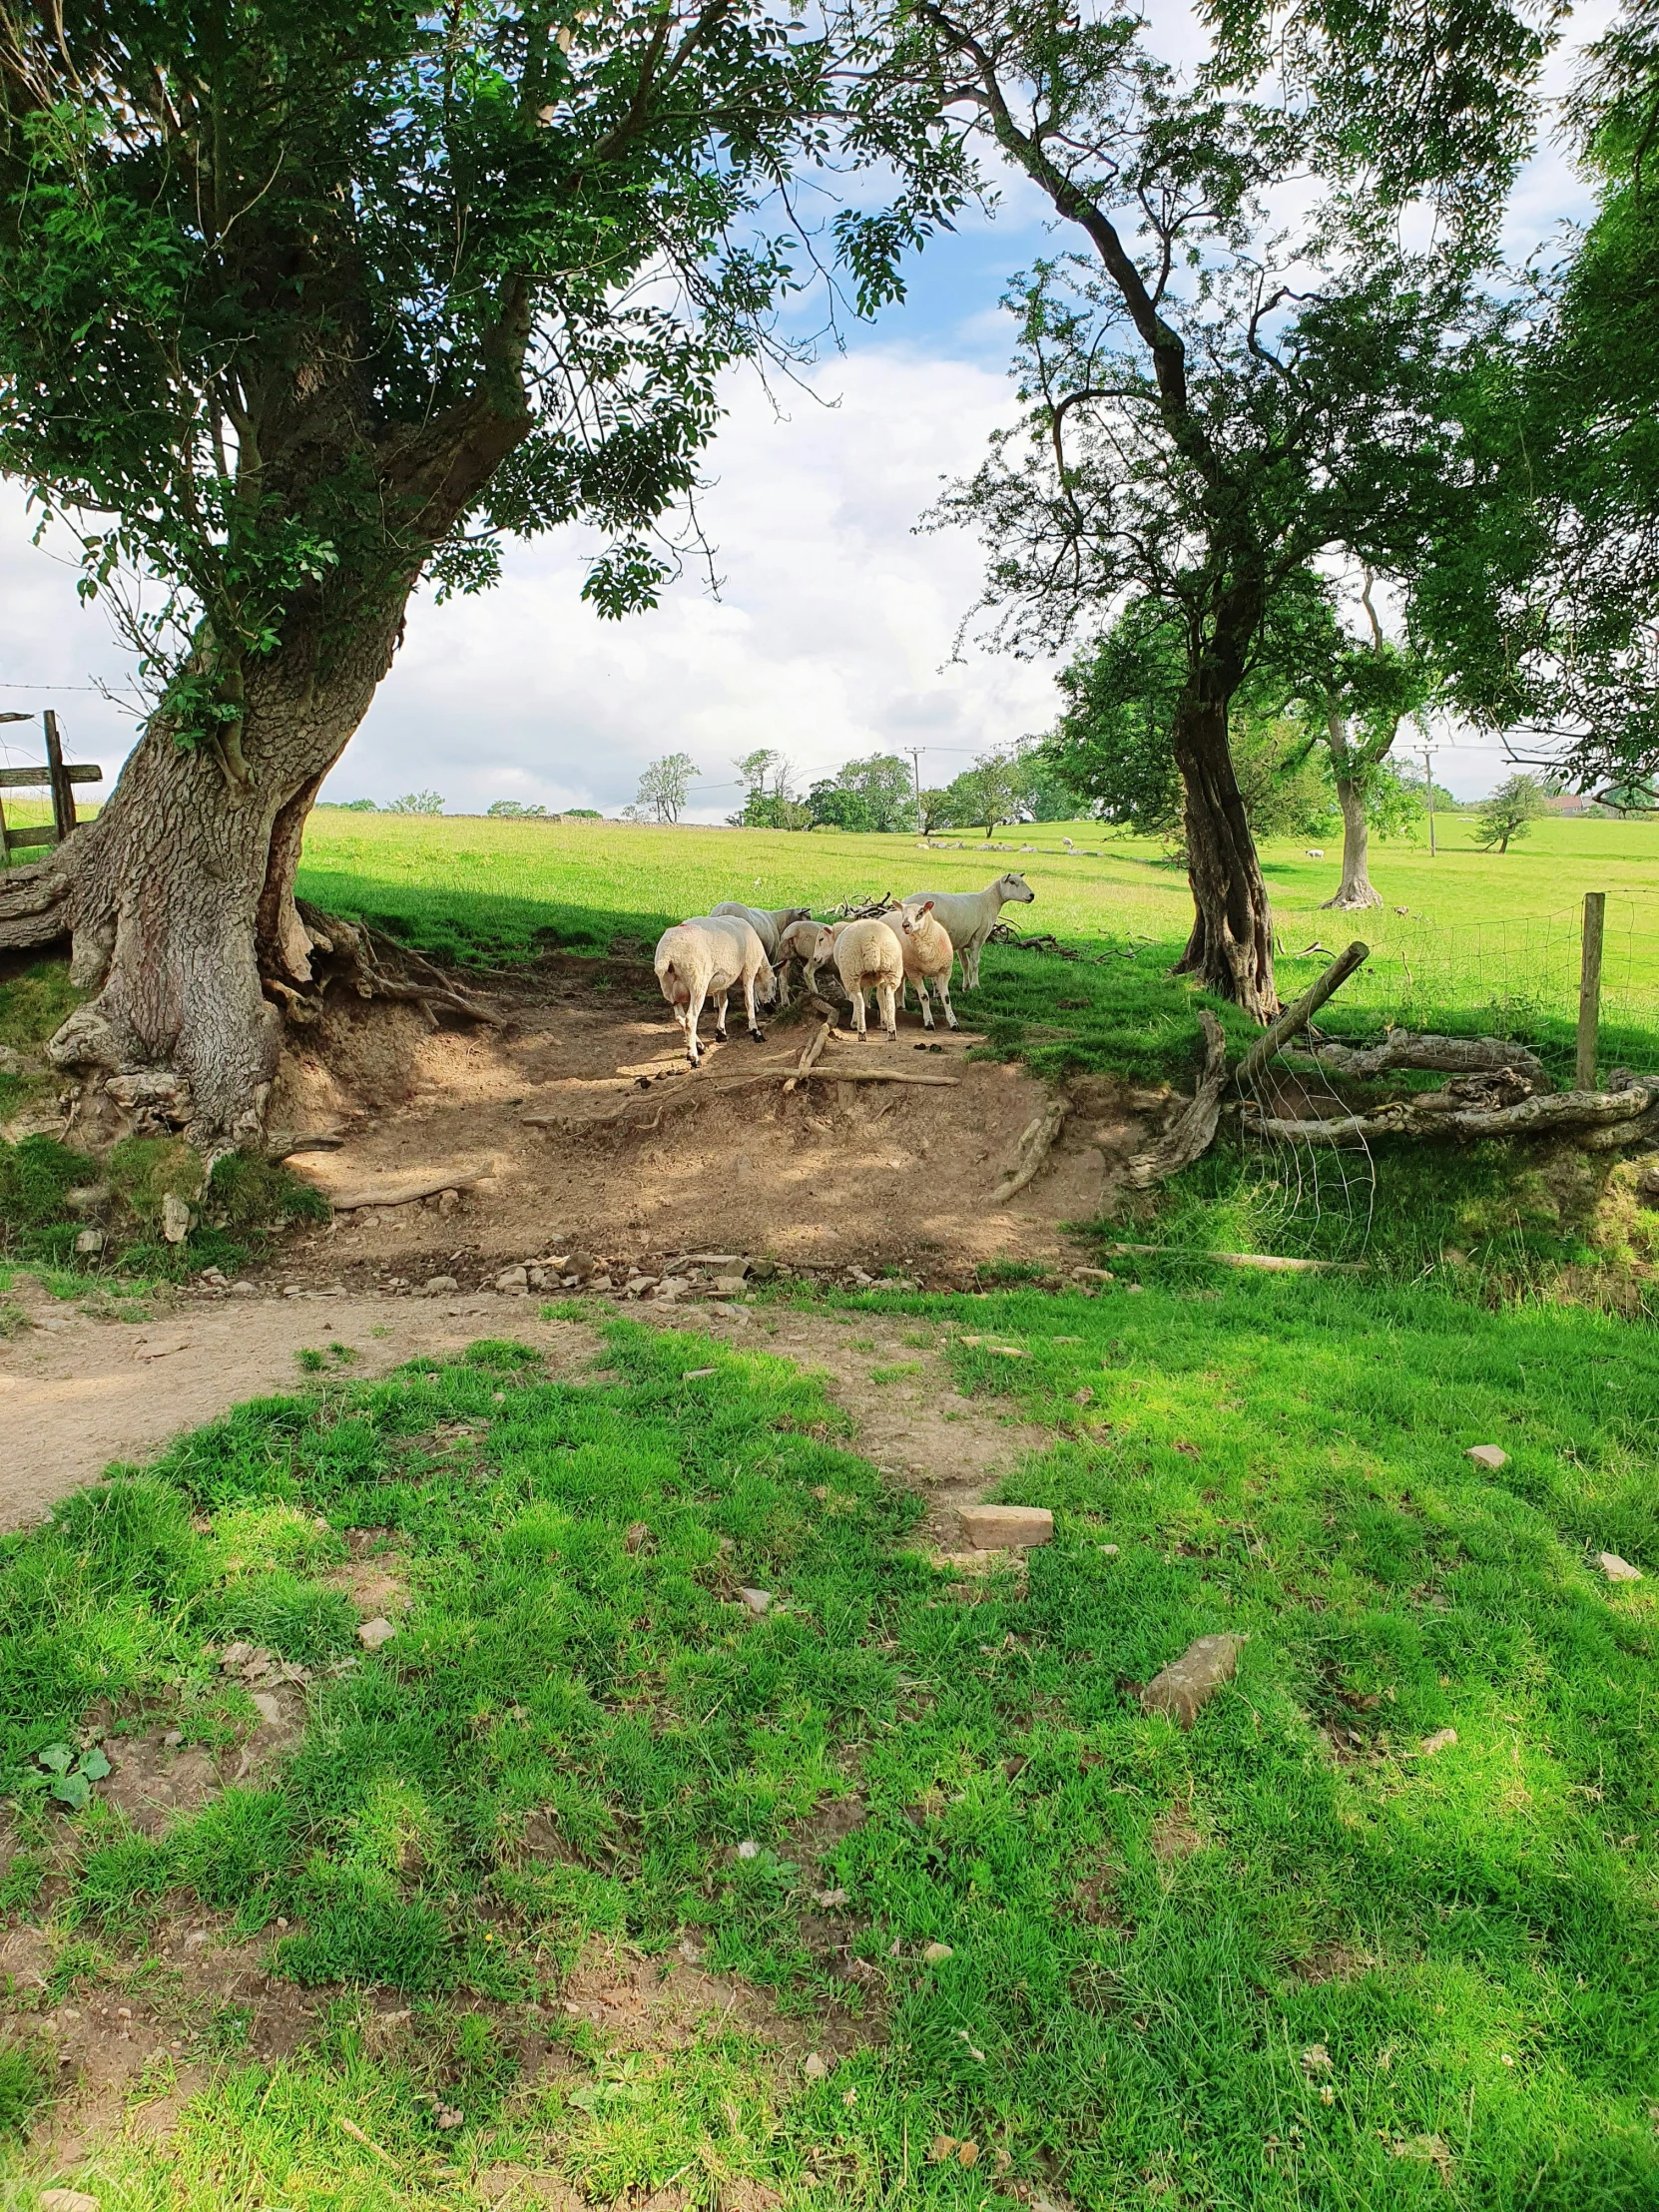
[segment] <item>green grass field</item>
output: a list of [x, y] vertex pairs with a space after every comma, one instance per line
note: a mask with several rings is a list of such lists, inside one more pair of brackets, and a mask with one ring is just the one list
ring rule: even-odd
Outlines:
[[[537, 939], [603, 949], [618, 932], [651, 940], [666, 923], [730, 897], [766, 906], [809, 902], [821, 911], [853, 892], [976, 888], [1010, 865], [1024, 870], [1038, 897], [1009, 918], [1095, 950], [1145, 941], [1165, 964], [1186, 935], [1191, 911], [1184, 875], [1146, 841], [1102, 836], [1099, 824], [1038, 825], [991, 839], [962, 838], [962, 850], [921, 852], [913, 838], [367, 816], [318, 808], [307, 832], [300, 891], [323, 905], [376, 916], [425, 947], [460, 957], [511, 958]], [[1595, 888], [1608, 893], [1604, 1004], [1610, 1054], [1659, 1049], [1659, 826], [1598, 821], [1540, 823], [1525, 842], [1501, 856], [1474, 848], [1472, 817], [1442, 817], [1438, 855], [1399, 840], [1375, 844], [1373, 873], [1386, 906], [1359, 917], [1319, 910], [1336, 883], [1336, 847], [1320, 862], [1284, 839], [1263, 850], [1284, 956], [1284, 988], [1300, 987], [1325, 962], [1310, 944], [1339, 948], [1358, 933], [1374, 946], [1373, 960], [1345, 993], [1335, 1025], [1491, 1026], [1560, 1043], [1576, 1018], [1582, 893]], [[1099, 857], [1063, 852], [1064, 835]]]
[[[145, 1479], [82, 1494], [48, 1528], [0, 1546], [1, 1783], [23, 1793], [23, 1844], [4, 1885], [13, 1914], [44, 1909], [62, 1950], [52, 2002], [138, 1974], [148, 1936], [187, 1900], [272, 1940], [276, 1974], [344, 1988], [318, 2046], [274, 2067], [238, 2058], [235, 2020], [183, 2021], [182, 2051], [216, 2066], [172, 2149], [125, 2141], [78, 2177], [122, 2210], [484, 2204], [479, 2176], [518, 2160], [607, 2201], [676, 2184], [699, 2207], [746, 2180], [796, 2204], [1002, 2206], [1054, 2184], [1078, 2206], [1646, 2208], [1659, 2200], [1653, 1587], [1605, 1584], [1592, 1553], [1659, 1558], [1650, 1458], [1659, 1434], [1659, 1362], [1650, 1339], [1586, 1314], [1477, 1314], [1433, 1293], [1354, 1301], [1347, 1287], [1264, 1282], [1085, 1299], [1008, 1295], [975, 1304], [974, 1325], [1027, 1360], [951, 1343], [959, 1387], [1003, 1396], [1053, 1436], [1005, 1494], [1054, 1506], [1058, 1539], [1017, 1576], [964, 1586], [905, 1544], [914, 1504], [846, 1450], [818, 1386], [772, 1359], [613, 1322], [600, 1376], [551, 1382], [531, 1351], [483, 1345], [466, 1362], [245, 1409], [184, 1442]], [[840, 2000], [885, 2021], [881, 2043], [780, 2093], [735, 2033], [684, 2059], [623, 2063], [554, 2005], [535, 2019], [578, 2063], [534, 2090], [517, 2080], [523, 2013], [592, 1935], [667, 1953], [687, 1938], [791, 2007]], [[224, 1741], [251, 1717], [205, 1647], [245, 1636], [314, 1671], [309, 1732], [284, 1769], [148, 1839], [93, 1804], [67, 1820], [28, 1788], [35, 1757], [109, 1699], [134, 1731], [168, 1720], [191, 1741]], [[390, 1529], [413, 1602], [394, 1642], [343, 1675], [354, 1616], [321, 1578], [355, 1526]], [[1242, 1670], [1187, 1735], [1139, 1710], [1132, 1688], [1199, 1633], [1246, 1634]], [[416, 2024], [377, 2057], [350, 1991], [367, 1982], [404, 1991]], [[854, 1800], [864, 1816], [818, 1866], [802, 1858], [809, 1816]], [[920, 1342], [955, 1338], [960, 1302], [898, 1301]], [[757, 1622], [729, 1602], [735, 1580], [770, 1588], [777, 1609]], [[1512, 1461], [1495, 1479], [1462, 1456], [1470, 1441], [1501, 1442]], [[557, 1850], [525, 1856], [529, 1813], [550, 1815]]]

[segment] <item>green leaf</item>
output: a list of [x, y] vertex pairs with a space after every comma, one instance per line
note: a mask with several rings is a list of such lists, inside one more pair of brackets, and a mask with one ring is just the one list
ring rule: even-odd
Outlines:
[[112, 1770], [111, 1763], [101, 1747], [94, 1746], [85, 1753], [79, 1764], [79, 1771], [91, 1781], [98, 1781], [108, 1776]]
[[71, 1773], [61, 1776], [52, 1786], [52, 1795], [77, 1811], [91, 1799], [91, 1785], [81, 1773]]
[[74, 1762], [74, 1754], [69, 1746], [58, 1744], [46, 1748], [37, 1755], [39, 1763], [58, 1775], [67, 1774]]

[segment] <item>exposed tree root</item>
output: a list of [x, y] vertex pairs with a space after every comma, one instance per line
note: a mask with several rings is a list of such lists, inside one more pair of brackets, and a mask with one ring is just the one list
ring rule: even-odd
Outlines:
[[56, 849], [48, 860], [0, 871], [0, 950], [29, 950], [51, 943], [69, 933], [71, 877], [61, 863], [61, 855], [68, 847], [68, 839], [65, 846]]
[[1130, 1188], [1146, 1189], [1167, 1179], [1203, 1156], [1215, 1139], [1227, 1077], [1226, 1036], [1213, 1013], [1202, 1008], [1199, 1015], [1206, 1041], [1206, 1062], [1194, 1096], [1178, 1123], [1157, 1144], [1127, 1162], [1125, 1180]]
[[1001, 1207], [1031, 1183], [1041, 1169], [1068, 1116], [1070, 1101], [1056, 1096], [1027, 1127], [1021, 1138], [1014, 1167], [992, 1193], [988, 1203], [993, 1207]]
[[307, 992], [268, 975], [265, 986], [281, 1000], [288, 1019], [301, 1026], [320, 1019], [323, 995], [331, 982], [345, 983], [363, 998], [381, 997], [422, 1004], [500, 1029], [508, 1026], [502, 1016], [456, 986], [452, 979], [423, 956], [365, 923], [353, 923], [300, 901], [297, 909], [310, 941], [313, 988]]

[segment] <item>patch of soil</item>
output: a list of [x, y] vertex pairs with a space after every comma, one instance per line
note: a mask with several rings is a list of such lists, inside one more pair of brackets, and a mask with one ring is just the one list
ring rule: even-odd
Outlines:
[[[549, 1253], [729, 1250], [807, 1266], [896, 1264], [952, 1284], [981, 1259], [1062, 1257], [1064, 1224], [1097, 1216], [1119, 1162], [1144, 1146], [1178, 1100], [1091, 1077], [1074, 1086], [1075, 1110], [1047, 1169], [1005, 1209], [986, 1204], [1048, 1092], [1019, 1065], [969, 1061], [972, 1032], [923, 1031], [915, 1014], [901, 1017], [897, 1044], [832, 1037], [822, 1058], [823, 1077], [787, 1095], [781, 1086], [814, 1028], [780, 1019], [760, 1049], [740, 1033], [710, 1051], [700, 1072], [683, 1067], [675, 1027], [647, 966], [567, 960], [501, 986], [497, 999], [513, 1016], [505, 1032], [426, 1028], [410, 1007], [340, 1002], [287, 1063], [272, 1118], [295, 1130], [331, 1129], [344, 1140], [335, 1151], [298, 1154], [293, 1164], [329, 1196], [398, 1189], [447, 1171], [482, 1179], [443, 1212], [440, 1199], [356, 1211], [293, 1245], [289, 1264], [367, 1278], [449, 1272], [486, 1280], [500, 1267]], [[836, 1069], [952, 1077], [949, 1087], [835, 1079]], [[779, 1079], [722, 1089], [731, 1079], [765, 1072]]]
[[1155, 1858], [1161, 1865], [1169, 1865], [1197, 1854], [1205, 1848], [1205, 1840], [1192, 1819], [1190, 1808], [1184, 1802], [1171, 1808], [1154, 1823], [1149, 1835], [1150, 1847]]

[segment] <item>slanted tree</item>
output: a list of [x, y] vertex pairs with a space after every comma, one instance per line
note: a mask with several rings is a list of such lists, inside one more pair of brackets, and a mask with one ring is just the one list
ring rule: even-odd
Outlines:
[[424, 577], [446, 593], [491, 581], [504, 537], [585, 519], [608, 538], [585, 589], [607, 616], [650, 603], [674, 564], [652, 529], [688, 488], [717, 416], [721, 370], [759, 345], [790, 266], [787, 247], [768, 236], [764, 200], [821, 129], [823, 42], [765, 0], [617, 0], [602, 9], [511, 0], [424, 11], [393, 0], [233, 0], [189, 10], [137, 0], [66, 0], [40, 12], [0, 1], [0, 464], [80, 537], [86, 596], [117, 596], [157, 704], [106, 808], [44, 864], [10, 873], [0, 891], [0, 947], [73, 933], [75, 979], [88, 995], [49, 1048], [90, 1078], [132, 1073], [153, 1109], [211, 1151], [259, 1137], [276, 1064], [281, 1007], [304, 997], [315, 948], [291, 896], [305, 818], [398, 648], [410, 594]]
[[[938, 512], [978, 528], [991, 552], [987, 591], [1003, 644], [1051, 651], [1082, 621], [1141, 596], [1160, 603], [1180, 640], [1182, 680], [1169, 740], [1180, 775], [1195, 924], [1180, 965], [1263, 1020], [1276, 1009], [1270, 908], [1228, 743], [1230, 708], [1276, 594], [1335, 545], [1385, 564], [1422, 531], [1411, 518], [1441, 474], [1435, 432], [1446, 334], [1464, 308], [1466, 275], [1525, 142], [1528, 83], [1546, 43], [1525, 10], [1479, 0], [1453, 18], [1400, 5], [1218, 6], [1215, 66], [1187, 84], [1156, 53], [1147, 16], [1076, 11], [1069, 0], [852, 0], [862, 81], [850, 96], [867, 148], [908, 176], [943, 146], [994, 153], [1045, 193], [1076, 245], [1012, 285], [1024, 421]], [[1426, 199], [1440, 220], [1432, 251], [1404, 253], [1397, 216]], [[1283, 62], [1283, 96], [1254, 90]]]

